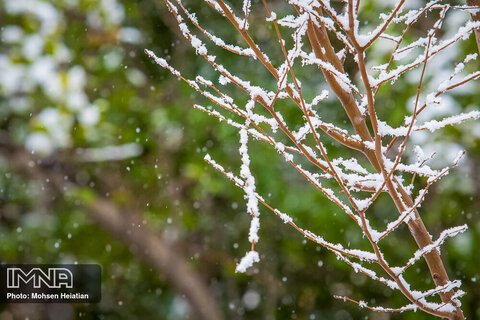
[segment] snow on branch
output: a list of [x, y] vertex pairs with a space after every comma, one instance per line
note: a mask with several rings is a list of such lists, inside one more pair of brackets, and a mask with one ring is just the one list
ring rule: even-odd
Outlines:
[[[378, 240], [381, 240], [387, 236], [393, 231], [397, 229], [403, 222], [408, 222], [410, 219], [415, 220], [416, 218], [415, 213], [417, 209], [421, 204], [424, 200], [427, 193], [432, 184], [437, 181], [442, 177], [449, 173], [449, 172], [453, 167], [457, 166], [459, 162], [463, 157], [466, 153], [464, 151], [460, 151], [457, 156], [454, 160], [452, 165], [444, 169], [439, 172], [434, 176], [429, 177], [427, 185], [424, 189], [420, 190], [416, 198], [412, 207], [405, 209], [399, 216], [395, 221], [390, 222], [387, 226], [386, 230], [379, 236]], [[423, 165], [425, 161], [422, 161], [421, 165]]]
[[[247, 211], [252, 217], [250, 228], [249, 236], [249, 240], [253, 245], [258, 242], [259, 238], [258, 233], [260, 226], [259, 218], [260, 212], [258, 208], [258, 201], [256, 197], [255, 186], [255, 179], [250, 170], [250, 160], [248, 152], [248, 135], [247, 130], [244, 128], [240, 130], [240, 145], [239, 152], [241, 156], [242, 165], [241, 166], [240, 175], [244, 181], [243, 189], [245, 192], [245, 198], [247, 201]], [[245, 125], [248, 126], [248, 123]]]
[[[475, 110], [465, 113], [461, 113], [457, 115], [446, 117], [440, 120], [433, 120], [427, 121], [420, 125], [412, 127], [413, 131], [417, 131], [428, 130], [431, 132], [441, 129], [447, 126], [451, 126], [460, 124], [468, 120], [477, 120], [480, 116], [480, 111]], [[407, 124], [401, 127], [395, 128], [390, 127], [386, 122], [379, 121], [379, 134], [382, 136], [391, 136], [396, 137], [407, 136], [409, 131]]]
[[241, 260], [238, 264], [236, 268], [236, 272], [245, 273], [255, 262], [259, 262], [260, 260], [258, 252], [257, 252], [253, 250], [246, 253], [246, 254]]
[[468, 21], [465, 26], [461, 27], [455, 35], [448, 39], [442, 41], [436, 45], [434, 45], [430, 48], [428, 56], [423, 55], [419, 55], [414, 61], [408, 64], [399, 66], [395, 69], [389, 72], [383, 71], [380, 74], [377, 78], [371, 77], [371, 83], [373, 88], [376, 88], [388, 81], [397, 80], [401, 75], [410, 70], [424, 63], [427, 59], [431, 58], [436, 55], [440, 52], [458, 42], [461, 40], [466, 40], [475, 29], [480, 28], [480, 21]]
[[414, 304], [409, 304], [405, 306], [398, 308], [391, 308], [376, 306], [369, 306], [366, 302], [361, 300], [357, 301], [348, 297], [335, 295], [334, 297], [341, 300], [348, 301], [352, 302], [356, 304], [361, 308], [366, 308], [372, 311], [381, 312], [397, 312], [401, 313], [405, 311], [417, 311], [418, 307]]
[[416, 251], [413, 256], [407, 263], [405, 266], [399, 269], [399, 274], [403, 273], [408, 268], [416, 262], [423, 256], [429, 253], [433, 250], [437, 250], [440, 251], [439, 247], [443, 244], [447, 237], [453, 237], [459, 234], [465, 232], [468, 228], [466, 224], [461, 226], [455, 227], [442, 231], [438, 239], [431, 244], [424, 247]]
[[[286, 0], [296, 13], [284, 15], [280, 9], [270, 10], [268, 1], [243, 0], [238, 13], [222, 0], [204, 0], [238, 36], [239, 43], [230, 44], [210, 30], [209, 18], [200, 23], [196, 15], [179, 0], [164, 0], [185, 39], [196, 53], [205, 60], [215, 74], [208, 79], [199, 74], [190, 79], [149, 50], [144, 50], [157, 64], [188, 84], [211, 103], [214, 107], [193, 106], [239, 131], [239, 175], [227, 171], [207, 154], [204, 160], [244, 191], [247, 211], [251, 219], [248, 239], [251, 247], [237, 265], [236, 272], [245, 272], [261, 258], [254, 245], [259, 241], [260, 204], [308, 239], [328, 249], [357, 272], [361, 272], [373, 280], [384, 284], [409, 301], [405, 306], [397, 308], [376, 307], [345, 297], [337, 297], [374, 311], [399, 312], [419, 310], [441, 318], [464, 319], [459, 299], [464, 293], [459, 280], [450, 280], [440, 258], [440, 248], [446, 239], [465, 231], [466, 226], [445, 229], [435, 241], [423, 225], [420, 208], [431, 186], [457, 165], [465, 153], [461, 152], [448, 168], [433, 168], [426, 164], [435, 155], [425, 156], [421, 146], [416, 146], [417, 162], [409, 163], [405, 155], [410, 149], [410, 137], [420, 131], [427, 135], [440, 129], [480, 118], [480, 112], [475, 109], [441, 117], [434, 110], [442, 104], [442, 96], [480, 77], [480, 71], [465, 73], [465, 65], [478, 57], [476, 53], [467, 54], [462, 61], [454, 61], [453, 55], [443, 55], [444, 51], [465, 40], [480, 27], [480, 21], [467, 21], [453, 33], [441, 32], [448, 15], [456, 10], [472, 10], [477, 8], [452, 5], [441, 0], [433, 0], [404, 11], [405, 0], [400, 0], [379, 16], [380, 22], [360, 21], [362, 6], [360, 1], [341, 1], [332, 5], [329, 0]], [[263, 143], [271, 148], [313, 187], [353, 220], [370, 249], [364, 250], [326, 241], [323, 237], [300, 227], [294, 221], [294, 217], [284, 213], [265, 201], [256, 191], [257, 178], [251, 168], [249, 146], [253, 143]], [[414, 70], [412, 80], [420, 70], [417, 88], [409, 94], [415, 98], [413, 112], [404, 114], [404, 124], [399, 127], [380, 117], [383, 100], [378, 98], [380, 87], [390, 85], [403, 75]], [[423, 243], [403, 267], [391, 267], [388, 261], [393, 253], [385, 254], [379, 245], [403, 224], [407, 224], [416, 243]], [[220, 62], [221, 58], [212, 54], [209, 49], [211, 45], [234, 53], [238, 64], [256, 63], [270, 79], [245, 76], [241, 77]], [[412, 290], [415, 280], [407, 281], [404, 276], [405, 270], [421, 259], [427, 260], [434, 287], [425, 291]], [[386, 194], [396, 206], [388, 212], [389, 220], [383, 231], [377, 231], [371, 225], [378, 225], [371, 210], [380, 194]], [[278, 50], [274, 62], [260, 47], [252, 24], [265, 23], [274, 26], [269, 50]], [[437, 90], [426, 92], [431, 85], [426, 75], [435, 57], [451, 59], [441, 64], [454, 66], [444, 79], [436, 78]], [[386, 63], [374, 65], [378, 39], [385, 39], [394, 45]], [[336, 98], [339, 102], [334, 113], [345, 113], [346, 123], [324, 120], [325, 108], [335, 108], [332, 103]], [[409, 34], [413, 25], [421, 23], [431, 26], [420, 35]], [[316, 74], [323, 75], [327, 88], [315, 82], [308, 71], [317, 67]], [[383, 276], [364, 266], [365, 262], [379, 266], [383, 271]], [[330, 142], [347, 152], [335, 157]], [[428, 302], [427, 298], [438, 293], [441, 303]], [[234, 97], [228, 94], [233, 86], [242, 93]], [[285, 108], [294, 108], [299, 116], [294, 119]], [[264, 19], [251, 19], [254, 15], [264, 14]], [[304, 88], [312, 87], [317, 90], [313, 95]], [[414, 183], [417, 176], [424, 177], [423, 182]]]
[[[290, 224], [290, 225], [309, 239], [340, 255], [353, 257], [362, 261], [366, 261], [373, 262], [377, 260], [375, 254], [361, 250], [355, 249], [346, 249], [340, 244], [334, 244], [324, 240], [322, 237], [316, 235], [310, 231], [298, 227], [290, 216], [272, 207], [265, 202], [264, 198], [259, 195], [254, 191], [249, 191], [250, 195], [256, 198], [257, 202], [261, 203], [275, 214], [281, 218], [284, 223]], [[233, 173], [225, 171], [223, 167], [213, 160], [209, 154], [204, 156], [204, 160], [217, 170], [223, 174], [237, 186], [241, 188], [246, 192], [245, 188], [246, 188], [244, 180], [234, 175]], [[242, 265], [239, 271], [248, 269], [251, 264], [245, 262], [251, 261], [258, 262], [248, 258]]]
[[[250, 47], [245, 49], [235, 45], [227, 44], [220, 38], [207, 31], [203, 28], [199, 24], [195, 14], [189, 12], [183, 5], [180, 0], [176, 0], [177, 3], [181, 8], [195, 27], [199, 30], [209, 39], [217, 46], [236, 54], [246, 56], [252, 57], [252, 58], [256, 59], [256, 55]], [[249, 9], [250, 0], [245, 0], [246, 3], [248, 3], [248, 7], [245, 8]], [[243, 25], [246, 25], [248, 29], [248, 25], [246, 22], [246, 18], [245, 19]], [[248, 16], [248, 10], [245, 15]]]

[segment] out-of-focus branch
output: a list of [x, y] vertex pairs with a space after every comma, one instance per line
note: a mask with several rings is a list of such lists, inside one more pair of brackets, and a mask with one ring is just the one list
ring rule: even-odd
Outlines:
[[[479, 9], [477, 9], [476, 13], [472, 14], [472, 19], [475, 21], [480, 21], [480, 5], [480, 0], [467, 0], [467, 4], [470, 6], [474, 6], [479, 8]], [[476, 30], [475, 28], [475, 33], [476, 41], [479, 52], [480, 54], [480, 30], [478, 27]]]
[[[85, 208], [91, 218], [120, 241], [131, 247], [139, 248], [137, 253], [142, 260], [152, 266], [160, 273], [165, 274], [167, 278], [179, 292], [185, 295], [189, 302], [195, 318], [205, 320], [220, 320], [224, 318], [212, 294], [203, 280], [182, 258], [171, 246], [155, 234], [153, 230], [142, 224], [134, 217], [142, 217], [140, 212], [127, 212], [119, 208], [107, 198], [99, 197], [91, 203], [85, 204]], [[7, 143], [4, 136], [0, 141], [0, 154], [6, 158], [11, 167], [33, 178], [44, 180], [48, 178], [54, 188], [62, 194], [68, 189], [76, 187], [75, 182], [67, 181], [64, 177], [69, 175], [70, 170], [66, 170], [66, 165], [55, 160], [43, 166], [41, 161], [23, 150]]]
[[133, 245], [139, 248], [138, 253], [144, 261], [148, 263], [167, 276], [167, 278], [180, 292], [184, 293], [189, 301], [194, 313], [200, 319], [210, 320], [211, 319], [222, 319], [221, 313], [215, 300], [213, 299], [212, 294], [206, 286], [200, 276], [185, 263], [180, 255], [171, 247], [144, 225], [135, 224], [132, 220], [128, 218], [129, 214], [121, 211], [109, 201], [105, 199], [99, 199], [93, 204], [87, 207], [91, 217], [105, 229], [122, 241], [129, 245]]

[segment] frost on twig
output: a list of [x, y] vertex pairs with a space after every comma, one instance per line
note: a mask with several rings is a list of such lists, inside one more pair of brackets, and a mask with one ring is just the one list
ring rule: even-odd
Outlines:
[[[238, 130], [240, 164], [239, 173], [227, 172], [207, 154], [204, 160], [244, 191], [247, 211], [251, 218], [249, 240], [251, 248], [237, 265], [236, 272], [244, 272], [261, 259], [254, 245], [259, 241], [260, 215], [259, 204], [310, 240], [328, 249], [357, 272], [361, 272], [407, 298], [410, 303], [400, 308], [381, 308], [345, 297], [338, 297], [374, 311], [399, 312], [420, 310], [438, 317], [464, 319], [459, 298], [465, 293], [458, 289], [462, 282], [449, 279], [440, 257], [440, 248], [446, 239], [466, 230], [466, 226], [445, 229], [435, 241], [425, 228], [419, 210], [431, 186], [458, 164], [465, 152], [460, 153], [450, 166], [438, 170], [427, 164], [436, 154], [425, 155], [421, 146], [410, 146], [410, 138], [420, 132], [433, 134], [444, 128], [480, 118], [480, 112], [474, 109], [441, 117], [434, 110], [444, 103], [442, 97], [480, 77], [480, 72], [465, 73], [466, 65], [478, 57], [474, 52], [452, 64], [452, 54], [445, 54], [480, 28], [480, 22], [467, 20], [454, 32], [443, 32], [449, 14], [456, 10], [471, 10], [469, 6], [455, 6], [440, 0], [419, 3], [420, 7], [405, 9], [405, 0], [400, 0], [380, 16], [375, 26], [359, 20], [360, 1], [342, 1], [334, 6], [327, 0], [288, 0], [296, 13], [283, 16], [269, 7], [268, 1], [262, 0], [266, 23], [271, 25], [275, 33], [273, 40], [282, 59], [271, 59], [251, 35], [256, 32], [250, 27], [252, 12], [257, 6], [250, 0], [244, 0], [238, 12], [221, 0], [205, 0], [206, 5], [223, 17], [237, 32], [243, 43], [229, 44], [204, 25], [205, 21], [183, 5], [181, 0], [164, 0], [185, 38], [216, 74], [215, 79], [207, 79], [200, 75], [190, 79], [149, 50], [145, 51], [156, 63], [187, 83], [214, 105], [206, 107], [196, 104], [195, 108]], [[351, 218], [370, 245], [371, 251], [356, 249], [333, 243], [295, 223], [294, 218], [271, 205], [257, 193], [255, 173], [250, 167], [249, 143], [266, 143], [310, 184]], [[413, 108], [405, 107], [404, 124], [396, 127], [379, 117], [377, 95], [381, 87], [390, 85], [409, 71], [418, 81], [417, 92], [412, 92]], [[419, 248], [401, 268], [391, 266], [378, 244], [395, 232], [403, 224], [407, 224]], [[243, 79], [228, 69], [212, 51], [213, 46], [237, 55], [240, 63], [253, 62], [264, 68], [276, 86], [274, 91], [264, 88], [258, 79]], [[422, 292], [414, 289], [415, 281], [405, 279], [405, 270], [421, 259], [426, 259], [434, 285], [432, 289]], [[370, 209], [382, 192], [388, 194], [397, 209], [389, 213], [389, 220], [380, 231], [373, 228], [369, 219], [375, 219]], [[338, 99], [350, 122], [347, 126], [325, 121], [322, 116], [323, 101], [332, 96]], [[321, 71], [329, 88], [307, 98], [301, 77], [313, 66]], [[370, 54], [380, 40], [393, 44], [389, 62], [377, 65]], [[446, 55], [453, 67], [449, 73], [440, 73], [433, 87], [427, 79], [432, 61], [443, 61]], [[351, 157], [333, 157], [326, 145], [327, 140], [350, 151]], [[283, 115], [285, 103], [289, 103], [302, 114], [300, 122]], [[423, 35], [407, 37], [408, 31], [426, 21], [431, 27]], [[365, 263], [379, 265], [387, 276], [380, 276]], [[233, 97], [228, 94], [230, 87], [243, 91], [243, 97]], [[346, 59], [352, 59], [357, 65], [354, 71], [343, 66]], [[405, 156], [413, 148], [418, 160], [412, 163]], [[437, 304], [426, 299], [438, 294], [442, 302]], [[423, 188], [413, 183], [416, 177], [422, 178]], [[344, 46], [340, 50], [331, 46], [333, 41]], [[238, 101], [248, 101], [244, 106]]]
[[249, 267], [250, 268], [253, 264], [253, 263], [258, 262], [260, 261], [258, 252], [252, 250], [252, 251], [247, 252], [245, 256], [241, 259], [240, 263], [238, 264], [236, 268], [236, 272], [238, 272], [245, 273]]

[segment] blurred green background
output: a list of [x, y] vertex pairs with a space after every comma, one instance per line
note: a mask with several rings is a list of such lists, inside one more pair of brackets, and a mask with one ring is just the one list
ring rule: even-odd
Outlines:
[[[190, 106], [195, 102], [206, 102], [190, 88], [150, 61], [144, 53], [145, 47], [164, 57], [190, 79], [199, 74], [214, 81], [219, 76], [191, 50], [162, 1], [72, 0], [0, 0], [0, 259], [7, 263], [99, 263], [103, 269], [103, 298], [100, 304], [53, 305], [27, 304], [0, 305], [0, 319], [200, 319], [188, 295], [175, 276], [177, 261], [199, 281], [225, 319], [431, 319], [420, 312], [399, 314], [374, 313], [334, 299], [332, 295], [344, 295], [376, 305], [398, 307], [407, 302], [398, 294], [356, 272], [324, 249], [310, 242], [262, 208], [260, 242], [256, 247], [262, 258], [246, 275], [234, 273], [236, 263], [250, 247], [247, 239], [249, 220], [241, 191], [202, 160], [206, 152], [229, 170], [239, 171], [238, 132]], [[471, 122], [417, 140], [440, 154], [436, 168], [455, 156], [451, 150], [467, 149], [467, 160], [431, 189], [420, 213], [434, 238], [445, 228], [467, 223], [470, 230], [445, 244], [441, 253], [451, 277], [463, 280], [463, 310], [469, 319], [480, 318], [479, 256], [480, 232], [480, 124]], [[347, 217], [267, 147], [257, 142], [252, 145], [252, 171], [256, 174], [259, 193], [283, 212], [289, 213], [299, 225], [325, 237], [329, 241], [356, 247], [366, 246], [360, 230]], [[401, 125], [409, 101], [415, 93], [418, 76], [399, 78], [395, 84], [379, 91], [380, 117], [393, 125]], [[219, 61], [238, 74], [271, 89], [277, 84], [259, 64], [215, 49]], [[267, 14], [258, 1], [253, 1], [255, 10], [250, 19], [252, 36], [267, 50], [271, 50], [275, 66], [281, 62], [273, 27], [263, 22]], [[187, 1], [187, 6], [195, 11], [202, 22], [231, 43], [245, 45], [230, 24], [199, 1]], [[480, 94], [478, 81], [450, 95], [438, 115], [477, 108]], [[384, 244], [384, 251], [399, 263], [406, 261], [417, 248], [404, 226]], [[319, 71], [310, 67], [297, 73], [310, 94], [326, 87]], [[394, 219], [396, 213], [390, 200], [381, 197], [369, 213], [380, 222]], [[322, 118], [342, 124], [347, 118], [336, 99], [329, 99], [321, 108]], [[433, 285], [423, 262], [416, 264], [409, 276], [421, 289]], [[464, 12], [452, 12], [447, 18], [443, 33], [450, 34], [470, 17]], [[377, 13], [389, 4], [367, 0], [362, 1], [362, 18], [377, 19]], [[460, 62], [467, 53], [477, 52], [473, 36], [456, 47], [450, 58]], [[380, 44], [367, 53], [374, 62], [385, 63], [389, 52]], [[329, 140], [325, 143], [332, 156], [351, 155]], [[271, 1], [272, 8], [283, 15], [293, 11], [279, 1]], [[168, 254], [155, 261], [150, 250], [161, 244]], [[427, 81], [434, 83], [442, 70], [433, 67]], [[295, 109], [284, 106], [288, 120], [299, 116]], [[474, 60], [466, 69], [478, 71], [479, 63]], [[412, 37], [423, 31], [419, 25]], [[355, 66], [347, 60], [347, 70]], [[442, 63], [452, 66], [448, 59]]]

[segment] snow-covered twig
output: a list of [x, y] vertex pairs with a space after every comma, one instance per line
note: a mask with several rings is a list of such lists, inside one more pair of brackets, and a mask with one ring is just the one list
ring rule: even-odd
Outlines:
[[[369, 307], [365, 302], [343, 297], [338, 297], [374, 311], [400, 312], [421, 310], [437, 317], [464, 319], [459, 299], [463, 294], [458, 280], [450, 281], [440, 257], [440, 247], [447, 237], [452, 237], [466, 230], [465, 226], [447, 229], [434, 241], [424, 225], [419, 210], [431, 185], [449, 172], [465, 154], [461, 152], [450, 167], [439, 170], [425, 164], [434, 156], [425, 157], [421, 148], [417, 147], [418, 161], [409, 164], [403, 155], [409, 151], [409, 137], [420, 131], [431, 132], [480, 117], [477, 110], [441, 117], [426, 117], [420, 125], [417, 121], [441, 102], [441, 95], [480, 77], [480, 72], [464, 74], [465, 64], [476, 59], [476, 54], [467, 55], [440, 84], [436, 90], [424, 95], [428, 67], [433, 59], [480, 28], [480, 21], [468, 21], [446, 40], [439, 35], [448, 13], [457, 10], [470, 10], [469, 6], [453, 6], [440, 0], [432, 0], [415, 9], [403, 12], [404, 1], [400, 0], [388, 11], [380, 14], [380, 21], [367, 33], [363, 32], [364, 21], [359, 20], [360, 1], [348, 1], [332, 6], [328, 0], [287, 0], [297, 12], [283, 17], [271, 10], [267, 1], [261, 0], [266, 12], [265, 22], [273, 25], [277, 47], [282, 57], [277, 67], [250, 34], [249, 21], [256, 4], [249, 0], [243, 0], [242, 13], [238, 14], [222, 0], [205, 0], [208, 6], [227, 19], [245, 42], [243, 46], [229, 44], [201, 25], [196, 15], [185, 7], [180, 0], [164, 0], [179, 26], [182, 33], [198, 55], [202, 56], [218, 75], [219, 85], [199, 75], [190, 80], [151, 51], [145, 51], [158, 64], [186, 82], [214, 104], [214, 108], [206, 108], [197, 104], [194, 107], [237, 129], [240, 136], [239, 154], [242, 162], [239, 175], [226, 171], [208, 155], [204, 159], [244, 191], [251, 220], [249, 238], [251, 248], [237, 265], [237, 272], [244, 272], [261, 258], [253, 246], [259, 241], [260, 212], [257, 204], [261, 204], [308, 239], [328, 249], [356, 271], [384, 284], [403, 295], [411, 302], [400, 308]], [[255, 173], [250, 167], [248, 145], [257, 141], [268, 144], [309, 183], [334, 203], [358, 225], [360, 231], [370, 244], [371, 251], [346, 248], [341, 244], [330, 243], [311, 231], [298, 227], [290, 216], [270, 205], [257, 193]], [[405, 125], [395, 128], [377, 114], [378, 104], [376, 100], [380, 88], [422, 65], [414, 100], [413, 114], [405, 114]], [[267, 90], [253, 79], [245, 80], [231, 72], [210, 53], [202, 37], [207, 39], [213, 45], [236, 54], [240, 58], [252, 58], [272, 76], [273, 91]], [[419, 247], [404, 267], [391, 267], [378, 242], [392, 234], [402, 223], [406, 223]], [[376, 231], [370, 224], [370, 208], [381, 193], [387, 193], [397, 208], [383, 232]], [[416, 291], [404, 277], [405, 270], [421, 258], [426, 259], [435, 287], [424, 292]], [[319, 67], [329, 87], [328, 91], [324, 89], [307, 102], [301, 78], [307, 65]], [[349, 120], [348, 126], [327, 122], [322, 117], [322, 103], [333, 94], [340, 102]], [[395, 47], [387, 63], [372, 67], [375, 76], [367, 70], [370, 50], [375, 50], [375, 42], [381, 38], [393, 42]], [[426, 20], [431, 11], [437, 11], [432, 26], [424, 35], [412, 40], [407, 35], [412, 26]], [[352, 151], [353, 157], [332, 157], [325, 143], [325, 136]], [[283, 101], [291, 102], [301, 113], [301, 122], [283, 116]], [[246, 95], [240, 101], [249, 101], [243, 106], [233, 100], [223, 88], [234, 85]], [[389, 277], [384, 277], [350, 258], [379, 265]], [[424, 189], [415, 190], [414, 180], [417, 175], [427, 179]], [[358, 66], [356, 70], [343, 67], [349, 54]], [[438, 293], [443, 303], [428, 302], [426, 298]], [[290, 30], [291, 44], [286, 45], [284, 29]], [[335, 49], [330, 39], [336, 38], [344, 47]], [[323, 179], [336, 184], [337, 188], [324, 185]], [[394, 34], [398, 24], [404, 29], [399, 34]], [[369, 193], [366, 197], [356, 195], [358, 191]], [[306, 161], [314, 169], [302, 164]], [[311, 46], [303, 46], [306, 40]]]

